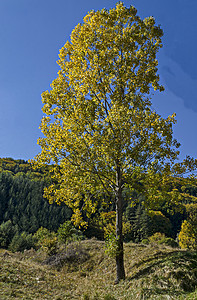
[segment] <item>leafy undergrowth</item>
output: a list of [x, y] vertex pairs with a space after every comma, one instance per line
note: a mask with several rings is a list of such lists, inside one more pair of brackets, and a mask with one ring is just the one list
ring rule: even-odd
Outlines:
[[55, 256], [48, 258], [42, 253], [31, 250], [20, 253], [13, 253], [3, 250], [0, 251], [0, 299], [4, 300], [9, 299], [52, 299], [56, 300], [73, 299], [94, 300], [99, 299], [103, 300], [146, 299], [197, 299], [197, 292], [194, 291], [197, 286], [197, 253], [159, 246], [134, 244], [131, 243], [125, 244], [125, 265], [127, 277], [125, 281], [116, 285], [114, 284], [115, 274], [115, 262], [110, 258], [105, 255], [104, 247], [104, 243], [96, 240], [87, 240], [81, 242], [71, 244], [65, 249]]

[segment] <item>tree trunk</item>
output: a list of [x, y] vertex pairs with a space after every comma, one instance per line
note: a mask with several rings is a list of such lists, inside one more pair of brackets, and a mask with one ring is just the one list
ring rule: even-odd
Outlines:
[[114, 282], [118, 283], [120, 280], [124, 280], [125, 278], [124, 259], [123, 243], [122, 226], [122, 217], [123, 213], [122, 208], [122, 178], [120, 168], [117, 168], [117, 183], [116, 188], [117, 186], [116, 195], [116, 237], [118, 245], [118, 249], [116, 256], [116, 281]]

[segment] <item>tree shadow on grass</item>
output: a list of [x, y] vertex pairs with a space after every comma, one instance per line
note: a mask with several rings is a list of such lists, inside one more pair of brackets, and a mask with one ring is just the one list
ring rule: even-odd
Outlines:
[[167, 253], [160, 251], [144, 259], [139, 262], [133, 264], [131, 271], [131, 273], [133, 269], [133, 274], [127, 278], [129, 281], [136, 280], [141, 280], [142, 290], [146, 298], [147, 297], [153, 295], [170, 295], [176, 297], [181, 294], [186, 293], [193, 292], [197, 287], [197, 252], [187, 251], [175, 250]]

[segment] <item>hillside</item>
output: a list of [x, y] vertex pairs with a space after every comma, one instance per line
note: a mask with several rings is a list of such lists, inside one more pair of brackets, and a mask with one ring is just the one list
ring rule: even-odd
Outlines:
[[43, 198], [43, 190], [50, 180], [49, 171], [48, 172], [49, 167], [42, 168], [33, 170], [31, 164], [23, 160], [15, 160], [11, 158], [0, 158], [0, 224], [9, 220], [11, 221], [13, 225], [17, 225], [20, 232], [34, 233], [38, 228], [42, 226], [52, 230], [57, 230], [57, 229], [61, 223], [70, 218], [71, 212], [69, 208], [65, 205], [58, 206], [56, 203], [50, 205], [47, 200]]
[[197, 285], [197, 253], [153, 245], [146, 245], [129, 243], [125, 244], [125, 262], [127, 279], [114, 286], [115, 266], [114, 261], [105, 255], [103, 242], [94, 240], [87, 240], [79, 243], [70, 244], [65, 252], [58, 256], [47, 259], [43, 254], [30, 250], [23, 253], [11, 253], [1, 249], [0, 256], [0, 299], [6, 300], [11, 299], [52, 299], [56, 300], [71, 299], [102, 299], [106, 300], [147, 299], [197, 299], [197, 293], [193, 293]]
[[[19, 232], [35, 233], [41, 226], [46, 228], [52, 231], [56, 231], [60, 225], [71, 218], [72, 211], [65, 203], [57, 204], [58, 203], [49, 204], [48, 200], [43, 197], [44, 188], [51, 183], [50, 169], [52, 172], [52, 166], [45, 166], [41, 168], [34, 169], [31, 164], [24, 160], [15, 160], [11, 158], [0, 158], [0, 225], [5, 222], [11, 221], [12, 225], [18, 227]], [[183, 181], [177, 178], [175, 185], [178, 194], [176, 196], [180, 198], [178, 202], [165, 200], [152, 210], [147, 211], [143, 203], [144, 199], [143, 188], [141, 192], [136, 190], [130, 191], [125, 187], [123, 198], [124, 222], [127, 223], [127, 230], [130, 226], [130, 232], [125, 233], [125, 241], [139, 242], [157, 232], [163, 233], [167, 236], [176, 239], [181, 229], [182, 222], [189, 217], [192, 209], [192, 215], [196, 214], [197, 208], [197, 184], [196, 179], [192, 184], [187, 184]], [[98, 202], [97, 212], [87, 219], [85, 212], [83, 218], [90, 223], [86, 234], [89, 238], [93, 236], [103, 240], [103, 226], [110, 222], [115, 223], [115, 208], [113, 204], [106, 208], [97, 198]]]

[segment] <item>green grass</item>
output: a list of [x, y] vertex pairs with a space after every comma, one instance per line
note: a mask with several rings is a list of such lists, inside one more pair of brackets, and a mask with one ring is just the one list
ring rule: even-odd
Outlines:
[[47, 299], [58, 300], [69, 299], [98, 300], [163, 299], [197, 299], [197, 290], [195, 293], [195, 288], [197, 288], [197, 253], [161, 246], [141, 245], [132, 244], [132, 243], [125, 244], [125, 258], [126, 280], [114, 285], [115, 273], [115, 261], [105, 255], [104, 247], [104, 243], [96, 240], [87, 240], [69, 246], [66, 253], [60, 257], [57, 256], [55, 261], [52, 260], [47, 262], [45, 255], [41, 252], [27, 251], [23, 253], [11, 253], [4, 250], [0, 250], [0, 299], [4, 300], [9, 299]]

